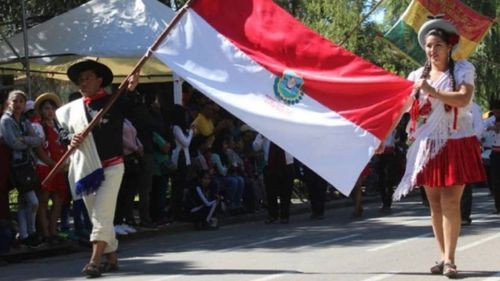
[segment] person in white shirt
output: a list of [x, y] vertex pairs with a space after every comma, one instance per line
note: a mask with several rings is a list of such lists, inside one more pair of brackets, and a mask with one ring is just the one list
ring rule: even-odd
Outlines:
[[[472, 222], [471, 218], [470, 218], [472, 206], [472, 201], [473, 185], [467, 184], [464, 189], [464, 191], [461, 200], [461, 226], [469, 226]], [[481, 109], [479, 105], [475, 102], [471, 104], [472, 123], [473, 129], [478, 140], [481, 140], [481, 136], [483, 135], [485, 127], [483, 123]]]
[[188, 114], [184, 107], [180, 105], [175, 105], [173, 108], [173, 128], [172, 128], [175, 139], [175, 143], [176, 145], [172, 152], [172, 160], [177, 168], [172, 178], [172, 182], [170, 202], [170, 212], [169, 216], [173, 218], [174, 220], [179, 219], [182, 214], [182, 200], [185, 188], [188, 183], [188, 171], [191, 165], [191, 157], [189, 149], [193, 136], [193, 129], [188, 126]]

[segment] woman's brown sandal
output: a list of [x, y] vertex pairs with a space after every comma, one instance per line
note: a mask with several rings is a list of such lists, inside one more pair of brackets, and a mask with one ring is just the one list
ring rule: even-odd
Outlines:
[[432, 274], [443, 274], [444, 265], [444, 261], [440, 261], [442, 262], [436, 262], [436, 264], [430, 268], [431, 275]]
[[445, 263], [444, 266], [443, 271], [443, 275], [444, 275], [449, 278], [452, 279], [457, 277], [458, 273], [456, 265], [452, 263]]
[[95, 264], [94, 263], [90, 263], [86, 265], [85, 265], [83, 269], [82, 268], [82, 273], [86, 274], [88, 278], [96, 278], [101, 276], [101, 271], [99, 267]]

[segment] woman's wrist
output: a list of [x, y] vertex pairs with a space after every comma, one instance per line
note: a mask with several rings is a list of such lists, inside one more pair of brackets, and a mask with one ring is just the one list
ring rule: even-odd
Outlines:
[[435, 97], [436, 98], [438, 97], [440, 93], [439, 94], [439, 90], [438, 88], [434, 88], [433, 86], [431, 96]]

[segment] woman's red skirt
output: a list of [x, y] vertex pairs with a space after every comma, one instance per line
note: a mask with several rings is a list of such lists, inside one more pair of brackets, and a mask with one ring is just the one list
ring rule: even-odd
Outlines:
[[[45, 185], [42, 185], [41, 188], [44, 191], [51, 193], [55, 193], [65, 202], [68, 198], [68, 193], [69, 189], [68, 187], [66, 178], [64, 173], [60, 172], [55, 175], [51, 181]], [[48, 166], [42, 165], [37, 165], [37, 174], [41, 182], [47, 177], [51, 170]]]
[[458, 139], [449, 139], [440, 153], [430, 160], [421, 172], [417, 176], [417, 185], [431, 187], [448, 187], [452, 186], [483, 182], [486, 178], [481, 156], [481, 147], [479, 142], [475, 136]]

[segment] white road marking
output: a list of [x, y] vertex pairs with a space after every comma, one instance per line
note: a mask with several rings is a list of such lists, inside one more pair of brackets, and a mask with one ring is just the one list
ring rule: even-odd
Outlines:
[[484, 281], [500, 281], [500, 272], [497, 272], [497, 273], [483, 280]]
[[288, 239], [293, 238], [298, 236], [295, 235], [286, 235], [288, 236], [277, 237], [261, 241], [255, 242], [250, 243], [232, 247], [220, 250], [223, 252], [229, 251], [246, 247], [251, 247], [269, 243], [279, 241]]
[[500, 238], [500, 233], [497, 233], [497, 234], [484, 238], [464, 246], [458, 248], [457, 251], [463, 251], [471, 248], [477, 246], [494, 239], [499, 238]]
[[340, 241], [345, 240], [356, 237], [361, 236], [361, 234], [353, 234], [345, 236], [344, 236], [326, 240], [310, 244], [298, 247], [293, 250], [298, 250], [312, 247], [316, 246]]
[[384, 274], [380, 274], [369, 278], [367, 279], [361, 280], [364, 281], [378, 281], [386, 279], [392, 277], [396, 275], [402, 271], [397, 271], [393, 272]]
[[425, 237], [428, 237], [433, 235], [433, 233], [424, 233], [426, 234], [418, 235], [418, 236], [402, 240], [400, 240], [390, 243], [380, 246], [366, 250], [369, 252], [373, 252], [385, 249], [399, 245], [405, 243]]
[[275, 274], [271, 275], [264, 277], [256, 279], [250, 280], [253, 281], [264, 281], [273, 280], [284, 276], [287, 274]]
[[183, 276], [178, 274], [177, 275], [173, 275], [165, 276], [153, 279], [148, 280], [150, 281], [162, 281], [174, 279]]

